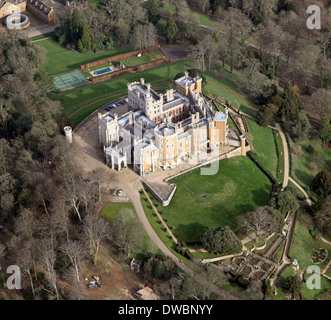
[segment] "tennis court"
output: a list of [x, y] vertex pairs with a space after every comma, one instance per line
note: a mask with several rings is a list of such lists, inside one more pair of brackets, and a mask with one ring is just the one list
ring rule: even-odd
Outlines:
[[64, 75], [54, 78], [54, 84], [55, 88], [59, 90], [62, 89], [69, 87], [70, 87], [83, 83], [88, 82], [88, 81], [84, 74], [80, 71], [77, 72]]

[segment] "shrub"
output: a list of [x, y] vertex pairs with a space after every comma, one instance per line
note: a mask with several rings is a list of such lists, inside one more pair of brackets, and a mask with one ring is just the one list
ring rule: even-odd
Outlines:
[[313, 146], [312, 145], [308, 145], [306, 148], [306, 150], [309, 154], [313, 155], [311, 154], [314, 154], [315, 150]]

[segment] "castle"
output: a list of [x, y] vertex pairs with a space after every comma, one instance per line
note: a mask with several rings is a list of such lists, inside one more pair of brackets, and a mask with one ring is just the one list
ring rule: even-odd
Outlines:
[[131, 110], [120, 117], [116, 114], [112, 115], [110, 112], [98, 114], [99, 126], [99, 142], [104, 151], [106, 162], [109, 167], [119, 170], [129, 164], [133, 164], [133, 170], [142, 176], [149, 172], [159, 168], [167, 169], [176, 167], [185, 162], [190, 158], [198, 158], [200, 154], [206, 154], [222, 145], [228, 145], [228, 111], [213, 113], [211, 106], [203, 97], [201, 89], [202, 79], [198, 76], [192, 79], [186, 71], [184, 76], [175, 81], [176, 90], [170, 89], [163, 93], [158, 93], [152, 89], [150, 84], [145, 82], [143, 78], [138, 82], [128, 83], [128, 104]]

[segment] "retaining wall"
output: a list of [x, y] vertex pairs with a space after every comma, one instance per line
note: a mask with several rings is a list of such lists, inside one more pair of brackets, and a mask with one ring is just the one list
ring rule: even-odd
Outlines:
[[160, 45], [157, 45], [146, 49], [133, 51], [131, 52], [121, 54], [106, 58], [89, 63], [85, 64], [80, 66], [81, 70], [83, 70], [94, 67], [100, 65], [123, 59], [125, 59], [136, 55], [139, 53], [143, 54], [151, 52], [160, 49]]

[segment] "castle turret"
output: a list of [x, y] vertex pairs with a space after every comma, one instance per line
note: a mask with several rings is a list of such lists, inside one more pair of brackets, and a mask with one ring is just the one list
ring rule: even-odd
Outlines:
[[66, 126], [65, 128], [64, 126], [64, 132], [67, 140], [71, 145], [72, 141], [72, 127], [70, 126]]

